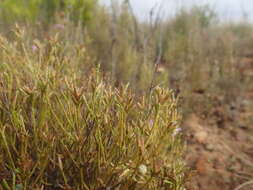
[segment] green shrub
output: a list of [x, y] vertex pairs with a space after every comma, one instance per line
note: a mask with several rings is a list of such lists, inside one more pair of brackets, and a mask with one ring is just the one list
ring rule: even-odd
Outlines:
[[33, 23], [40, 20], [45, 24], [48, 24], [55, 21], [57, 15], [59, 15], [67, 17], [71, 20], [75, 22], [79, 22], [80, 21], [84, 23], [92, 18], [92, 13], [96, 3], [96, 1], [92, 0], [5, 0], [0, 2], [0, 8], [1, 12], [0, 17], [5, 24], [8, 24], [19, 21], [24, 22]]
[[56, 37], [46, 42], [35, 40], [32, 48], [24, 43], [24, 33], [20, 30], [15, 34], [19, 37], [13, 43], [0, 36], [1, 45], [0, 52], [1, 57], [0, 80], [0, 189], [9, 189], [109, 189], [119, 188], [123, 190], [132, 189], [169, 189], [178, 190], [182, 189], [186, 178], [185, 167], [181, 158], [183, 149], [179, 134], [177, 134], [180, 116], [177, 110], [177, 100], [171, 91], [156, 87], [151, 93], [141, 97], [137, 97], [125, 86], [117, 88], [112, 87], [104, 80], [96, 69], [89, 70], [91, 73], [88, 77], [84, 70], [88, 70], [89, 61], [88, 56], [84, 50], [69, 49], [66, 54], [65, 44]]

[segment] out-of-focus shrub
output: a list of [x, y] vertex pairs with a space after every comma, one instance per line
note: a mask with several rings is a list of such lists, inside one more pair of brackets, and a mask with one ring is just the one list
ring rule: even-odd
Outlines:
[[92, 18], [92, 13], [94, 8], [96, 4], [96, 0], [5, 0], [0, 2], [0, 11], [1, 9], [0, 18], [4, 24], [10, 24], [17, 21], [26, 22], [30, 22], [41, 21], [45, 24], [49, 24], [55, 20], [56, 16], [67, 17], [75, 22], [79, 22], [80, 21], [84, 23]]

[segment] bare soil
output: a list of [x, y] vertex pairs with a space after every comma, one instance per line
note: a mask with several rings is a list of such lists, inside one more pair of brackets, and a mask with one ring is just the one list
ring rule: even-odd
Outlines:
[[187, 144], [187, 151], [185, 157], [189, 167], [193, 170], [193, 175], [188, 185], [187, 190], [249, 190], [253, 190], [253, 184], [248, 184], [241, 188], [238, 186], [253, 180], [253, 83], [252, 88], [239, 97], [238, 96], [234, 102], [224, 103], [223, 98], [219, 97], [214, 98], [213, 108], [207, 111], [209, 112], [207, 117], [203, 116], [199, 113], [194, 113], [186, 117], [182, 125], [184, 134]]

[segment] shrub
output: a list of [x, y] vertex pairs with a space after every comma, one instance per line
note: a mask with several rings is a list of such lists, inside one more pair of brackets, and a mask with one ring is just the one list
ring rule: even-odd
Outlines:
[[[151, 93], [137, 98], [125, 85], [118, 88], [112, 87], [102, 78], [97, 69], [87, 69], [90, 60], [84, 50], [76, 51], [75, 47], [66, 52], [64, 43], [55, 37], [46, 42], [35, 40], [34, 47], [28, 47], [24, 41], [24, 33], [20, 29], [16, 34], [17, 38], [13, 43], [0, 36], [1, 45], [0, 52], [1, 57], [0, 92], [0, 171], [1, 189], [110, 189], [118, 188], [123, 190], [132, 189], [182, 189], [186, 177], [184, 164], [181, 159], [183, 147], [177, 132], [180, 119], [180, 115], [177, 110], [177, 100], [171, 91], [156, 87]], [[88, 77], [85, 73], [85, 69], [93, 72]]]
[[7, 22], [4, 24], [9, 24], [13, 22], [21, 21], [31, 23], [29, 22], [34, 22], [39, 20], [46, 24], [52, 23], [55, 19], [57, 15], [61, 14], [62, 16], [69, 17], [71, 21], [77, 22], [82, 21], [80, 22], [85, 22], [91, 19], [93, 10], [97, 2], [93, 0], [5, 0], [0, 2], [0, 8], [1, 12], [0, 16], [3, 22]]

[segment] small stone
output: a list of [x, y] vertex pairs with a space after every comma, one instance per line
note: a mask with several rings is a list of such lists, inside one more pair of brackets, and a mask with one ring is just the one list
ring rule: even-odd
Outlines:
[[206, 157], [202, 156], [201, 155], [196, 164], [196, 168], [199, 174], [204, 175], [207, 173], [207, 167], [208, 169], [207, 161]]
[[211, 144], [206, 144], [205, 148], [207, 149], [205, 150], [212, 151], [210, 152], [214, 151], [214, 146]]
[[196, 140], [200, 143], [206, 144], [207, 139], [208, 135], [207, 132], [203, 131], [199, 131], [201, 132], [197, 132], [195, 135]]

